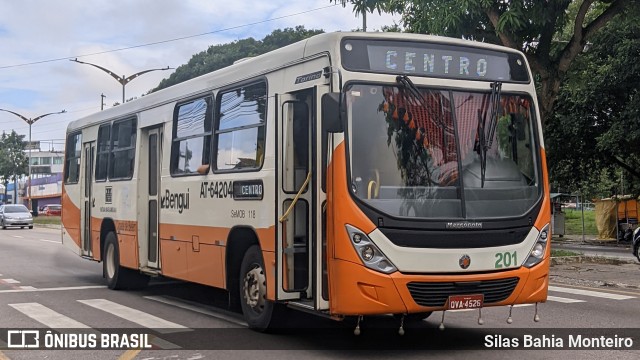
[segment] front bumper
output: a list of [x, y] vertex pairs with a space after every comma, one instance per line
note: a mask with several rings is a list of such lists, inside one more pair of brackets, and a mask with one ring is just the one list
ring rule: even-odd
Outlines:
[[343, 260], [335, 260], [333, 269], [338, 273], [339, 281], [332, 282], [331, 305], [331, 313], [337, 315], [363, 315], [416, 313], [441, 310], [445, 309], [447, 297], [451, 295], [483, 294], [485, 298], [484, 307], [543, 302], [547, 300], [549, 262], [548, 258], [530, 269], [523, 267], [506, 271], [469, 274], [405, 274], [398, 272], [388, 275], [370, 270], [361, 265]]
[[5, 218], [3, 222], [4, 226], [33, 226], [33, 219], [21, 219], [9, 218]]

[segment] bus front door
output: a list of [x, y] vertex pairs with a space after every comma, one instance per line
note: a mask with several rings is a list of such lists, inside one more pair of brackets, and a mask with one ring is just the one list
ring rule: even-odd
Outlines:
[[277, 267], [277, 300], [299, 300], [312, 299], [314, 292], [312, 279], [314, 272], [312, 267], [314, 254], [313, 241], [313, 220], [314, 192], [312, 186], [315, 175], [312, 171], [311, 130], [311, 94], [302, 93], [277, 95], [279, 117], [277, 126], [278, 130], [278, 168], [276, 177], [278, 181], [278, 212]]

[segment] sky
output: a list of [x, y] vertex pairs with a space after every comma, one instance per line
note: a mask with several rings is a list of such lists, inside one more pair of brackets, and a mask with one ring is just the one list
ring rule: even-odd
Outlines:
[[[32, 125], [32, 141], [40, 141], [42, 151], [63, 150], [66, 128], [69, 122], [101, 110], [101, 94], [105, 95], [105, 109], [122, 100], [122, 86], [108, 74], [94, 67], [69, 61], [74, 58], [104, 67], [121, 76], [127, 76], [149, 69], [170, 67], [175, 68], [188, 62], [192, 55], [205, 50], [211, 45], [222, 44], [250, 37], [259, 40], [274, 30], [303, 25], [308, 29], [322, 29], [327, 32], [336, 31], [348, 31], [362, 27], [362, 17], [354, 14], [350, 5], [344, 8], [327, 0], [238, 0], [234, 1], [206, 0], [0, 0], [0, 109], [10, 110], [31, 119], [43, 114], [65, 110], [66, 113], [43, 117]], [[148, 72], [126, 85], [126, 98], [139, 97], [158, 85], [161, 80], [169, 76], [174, 70]], [[29, 126], [25, 121], [10, 113], [0, 111], [0, 131], [15, 131], [28, 139]], [[367, 14], [367, 30], [378, 30], [383, 26], [400, 22], [400, 15]]]

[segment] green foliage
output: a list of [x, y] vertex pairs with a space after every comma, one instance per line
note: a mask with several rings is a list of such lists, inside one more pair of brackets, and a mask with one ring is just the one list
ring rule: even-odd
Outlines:
[[28, 161], [24, 151], [25, 150], [24, 135], [18, 135], [14, 130], [9, 134], [3, 133], [0, 139], [0, 178], [5, 188], [5, 195], [6, 197], [7, 185], [10, 181], [14, 181], [28, 172]]
[[158, 87], [150, 91], [153, 92], [185, 81], [216, 70], [232, 65], [235, 61], [243, 58], [256, 56], [285, 46], [318, 34], [322, 33], [322, 30], [308, 30], [303, 26], [297, 26], [294, 28], [288, 28], [281, 30], [275, 30], [260, 41], [252, 38], [243, 39], [229, 43], [210, 46], [207, 50], [194, 55], [192, 57], [187, 64], [179, 66], [173, 74], [168, 78], [162, 80]]
[[[583, 212], [579, 210], [568, 209], [564, 210], [565, 214], [565, 233], [568, 235], [581, 235], [583, 231], [583, 217], [582, 219]], [[584, 210], [584, 231], [585, 235], [597, 235], [598, 233], [596, 224], [595, 219], [595, 210]]]
[[[635, 8], [618, 21], [611, 22], [595, 36], [587, 51], [576, 60], [573, 70], [567, 74], [567, 79], [561, 88], [552, 120], [545, 131], [552, 184], [571, 190], [581, 189], [591, 197], [605, 197], [621, 193], [620, 184], [621, 177], [628, 178], [625, 182], [626, 193], [640, 195], [640, 182], [638, 176], [640, 169], [640, 84], [640, 64], [637, 60], [640, 56], [640, 24], [637, 20], [640, 12]], [[620, 165], [630, 168], [623, 175]]]

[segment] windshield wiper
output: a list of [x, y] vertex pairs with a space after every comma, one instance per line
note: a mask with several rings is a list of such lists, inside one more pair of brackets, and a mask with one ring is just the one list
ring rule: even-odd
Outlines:
[[481, 114], [481, 109], [478, 110], [478, 137], [475, 150], [477, 151], [480, 156], [481, 166], [481, 185], [482, 189], [484, 186], [486, 170], [487, 151], [491, 148], [497, 126], [502, 82], [493, 82], [490, 84], [491, 90], [488, 106], [491, 110], [488, 127], [486, 123], [486, 118], [487, 112], [485, 112], [484, 117]]

